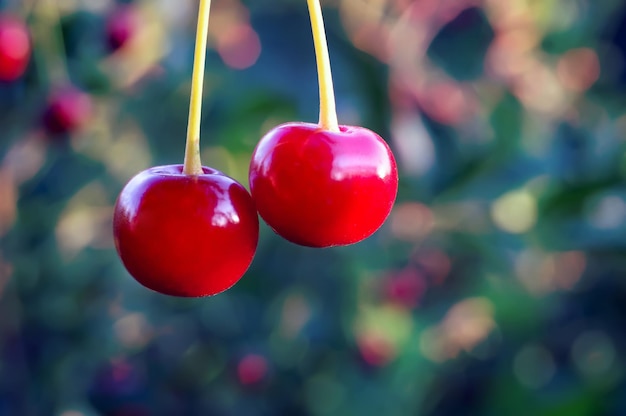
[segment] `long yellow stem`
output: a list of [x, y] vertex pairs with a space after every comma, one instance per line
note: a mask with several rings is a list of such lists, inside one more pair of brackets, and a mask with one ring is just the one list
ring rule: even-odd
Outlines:
[[210, 4], [211, 0], [200, 0], [196, 36], [191, 91], [190, 104], [186, 145], [184, 160], [183, 173], [189, 175], [199, 175], [203, 173], [200, 155], [200, 130], [202, 97], [206, 52], [209, 20]]
[[339, 131], [335, 103], [333, 84], [328, 49], [321, 8], [319, 0], [307, 0], [312, 29], [316, 58], [319, 84], [320, 102], [320, 116], [319, 123], [321, 128], [332, 131]]

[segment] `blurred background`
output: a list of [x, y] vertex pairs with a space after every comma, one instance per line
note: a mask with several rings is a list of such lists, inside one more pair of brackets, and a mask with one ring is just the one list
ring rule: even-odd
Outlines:
[[[384, 415], [389, 416], [626, 415], [626, 54], [626, 5], [620, 0], [335, 0], [323, 1], [340, 123], [367, 126], [385, 138], [395, 152], [401, 175], [397, 204], [385, 225], [372, 238], [351, 247], [318, 250], [291, 245], [262, 225], [259, 248], [251, 268], [233, 289], [209, 299], [179, 299], [145, 290], [128, 275], [114, 251], [111, 227], [112, 207], [121, 188], [135, 174], [151, 165], [183, 163], [197, 6], [197, 0], [114, 1], [110, 0], [1, 0], [0, 13], [0, 415], [117, 416], [166, 415]], [[317, 121], [318, 89], [310, 25], [305, 0], [213, 0], [202, 124], [202, 161], [247, 184], [247, 165], [256, 142], [270, 128], [285, 121]]]

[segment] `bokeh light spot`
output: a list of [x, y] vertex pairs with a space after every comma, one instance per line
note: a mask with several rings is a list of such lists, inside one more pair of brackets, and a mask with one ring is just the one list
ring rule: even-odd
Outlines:
[[419, 100], [422, 106], [423, 110], [433, 118], [441, 123], [451, 125], [456, 125], [466, 120], [469, 115], [474, 111], [475, 104], [469, 95], [464, 90], [461, 85], [451, 81], [443, 81], [439, 82], [434, 82], [426, 86], [424, 90], [421, 92]]
[[408, 268], [392, 274], [386, 278], [384, 283], [385, 297], [390, 302], [401, 307], [412, 308], [416, 307], [427, 289], [427, 283], [425, 278], [421, 272], [414, 268]]
[[261, 53], [261, 44], [257, 32], [248, 24], [240, 23], [231, 27], [224, 33], [219, 36], [217, 42], [217, 50], [225, 64], [235, 69], [245, 69], [255, 64]]
[[398, 349], [402, 347], [407, 342], [412, 330], [413, 322], [409, 313], [406, 309], [397, 307], [393, 305], [386, 305], [381, 307], [363, 307], [360, 312], [354, 327], [357, 345], [363, 359], [369, 364], [375, 366], [381, 366], [386, 364], [392, 360], [397, 354]]
[[408, 202], [395, 205], [391, 215], [391, 233], [398, 239], [406, 241], [418, 241], [426, 237], [430, 232], [434, 224], [434, 219], [431, 210], [426, 206], [417, 202]]
[[385, 338], [380, 334], [373, 332], [360, 334], [357, 339], [357, 342], [361, 356], [365, 362], [370, 365], [378, 367], [383, 366], [393, 359], [396, 354], [396, 350], [389, 340]]
[[520, 383], [524, 386], [530, 389], [537, 389], [546, 385], [553, 377], [556, 371], [555, 363], [552, 354], [544, 346], [532, 344], [523, 347], [517, 354], [514, 359], [513, 368], [514, 373]]
[[87, 416], [86, 414], [80, 411], [74, 410], [67, 410], [60, 413], [60, 416]]
[[239, 361], [237, 368], [238, 379], [242, 385], [250, 385], [259, 383], [265, 378], [268, 370], [268, 364], [266, 358], [257, 354], [248, 354]]
[[599, 77], [600, 73], [600, 64], [599, 59], [595, 51], [589, 48], [580, 48], [568, 51], [561, 57], [557, 65], [557, 76], [561, 84], [568, 89], [577, 92], [583, 92], [593, 85]]
[[443, 284], [452, 267], [452, 262], [449, 256], [444, 252], [435, 248], [422, 251], [415, 256], [415, 260], [420, 267], [422, 269], [427, 273], [432, 283], [436, 285]]
[[55, 231], [56, 238], [63, 255], [67, 261], [89, 245], [95, 248], [113, 248], [113, 240], [110, 230], [112, 222], [112, 210], [109, 204], [108, 197], [101, 183], [94, 182], [87, 185], [72, 197], [57, 224]]
[[8, 232], [16, 217], [17, 191], [12, 172], [8, 169], [0, 167], [0, 237], [2, 237], [7, 230]]
[[515, 271], [518, 278], [524, 287], [532, 294], [536, 296], [541, 296], [556, 290], [570, 290], [577, 284], [586, 268], [586, 257], [584, 253], [577, 251], [572, 251], [555, 254], [545, 253], [541, 251], [528, 249], [520, 252], [515, 261]]
[[393, 120], [391, 125], [392, 137], [395, 147], [397, 157], [402, 169], [406, 172], [417, 176], [425, 173], [431, 169], [435, 162], [435, 147], [432, 138], [419, 115], [411, 113], [396, 115]]
[[152, 331], [144, 314], [142, 313], [130, 313], [118, 319], [113, 326], [115, 332], [118, 339], [122, 345], [128, 348], [140, 349], [141, 348], [148, 344], [152, 337]]
[[616, 350], [613, 342], [605, 332], [593, 330], [589, 330], [579, 335], [573, 343], [571, 353], [574, 362], [579, 371], [585, 376], [589, 378], [602, 376], [611, 370], [615, 364], [616, 358]]
[[588, 221], [593, 227], [606, 230], [621, 226], [626, 220], [626, 202], [621, 198], [615, 195], [608, 195], [594, 202], [588, 215]]
[[289, 338], [294, 338], [308, 322], [311, 316], [311, 309], [308, 302], [303, 296], [294, 294], [286, 298], [283, 307], [280, 326], [282, 334]]
[[492, 204], [491, 211], [492, 218], [497, 227], [507, 232], [516, 234], [526, 232], [534, 226], [537, 220], [537, 205], [535, 197], [529, 192], [524, 190], [508, 192], [499, 198]]
[[435, 362], [440, 362], [457, 357], [462, 350], [468, 352], [472, 350], [488, 336], [496, 327], [493, 317], [494, 309], [492, 302], [485, 298], [468, 298], [452, 306], [440, 324], [436, 326], [428, 328], [422, 332], [420, 339], [420, 348], [425, 357]]

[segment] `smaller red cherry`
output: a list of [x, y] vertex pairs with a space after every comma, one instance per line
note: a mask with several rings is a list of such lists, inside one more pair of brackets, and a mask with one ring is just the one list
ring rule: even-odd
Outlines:
[[257, 354], [248, 354], [240, 360], [237, 366], [237, 375], [240, 383], [245, 386], [254, 385], [259, 383], [267, 376], [268, 370], [268, 364], [267, 360], [264, 356]]
[[8, 82], [13, 81], [20, 77], [26, 70], [31, 54], [31, 43], [28, 29], [23, 21], [15, 17], [5, 14], [0, 16], [0, 81], [4, 81]]
[[314, 247], [326, 247], [353, 244], [370, 236], [381, 226], [390, 213], [397, 194], [398, 178], [396, 162], [388, 146], [380, 136], [364, 127], [339, 126], [339, 131], [326, 130], [316, 124], [291, 122], [281, 125], [268, 132], [258, 143], [251, 160], [249, 175], [251, 192], [260, 215], [275, 232], [293, 243]]
[[389, 276], [384, 281], [384, 295], [388, 301], [399, 306], [407, 308], [415, 308], [427, 290], [427, 282], [421, 272], [414, 268], [408, 268], [403, 270], [395, 272]]
[[200, 175], [184, 175], [182, 165], [168, 165], [149, 168], [132, 178], [124, 188], [119, 196], [114, 209], [113, 229], [116, 248], [128, 272], [141, 284], [163, 294], [185, 297], [199, 297], [217, 294], [229, 288], [239, 281], [251, 263], [257, 247], [259, 227], [257, 212], [248, 191], [235, 180], [214, 169], [203, 167]]
[[51, 134], [63, 134], [72, 133], [86, 125], [92, 115], [93, 109], [93, 105], [90, 95], [73, 86], [66, 86], [53, 92], [50, 96], [43, 117], [43, 123], [47, 132]]
[[133, 5], [120, 5], [111, 13], [106, 22], [106, 38], [109, 48], [114, 51], [121, 48], [128, 43], [137, 32], [140, 23], [137, 11]]

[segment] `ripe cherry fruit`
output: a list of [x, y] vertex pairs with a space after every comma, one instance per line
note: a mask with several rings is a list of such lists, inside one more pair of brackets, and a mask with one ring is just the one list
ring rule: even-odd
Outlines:
[[25, 24], [20, 20], [14, 17], [7, 15], [0, 15], [0, 81], [10, 82], [15, 80], [23, 74], [27, 67], [31, 53], [31, 44], [28, 30]]
[[320, 89], [320, 124], [294, 122], [281, 125], [268, 132], [257, 145], [252, 157], [249, 173], [250, 189], [260, 215], [275, 232], [293, 243], [314, 247], [324, 247], [353, 244], [367, 238], [381, 226], [390, 213], [397, 194], [398, 180], [397, 166], [392, 152], [381, 137], [366, 128], [353, 126], [339, 126], [337, 120], [329, 61], [319, 0], [308, 0], [317, 60]]
[[117, 251], [130, 274], [143, 285], [158, 292], [170, 295], [190, 297], [212, 295], [228, 289], [238, 281], [250, 265], [256, 249], [258, 238], [258, 217], [250, 195], [242, 185], [217, 170], [203, 167], [200, 175], [183, 174], [183, 165], [171, 165], [150, 168], [138, 174], [122, 190], [114, 210], [114, 235]]
[[189, 124], [184, 165], [170, 165], [150, 168], [138, 174], [123, 188], [114, 208], [113, 231], [116, 249], [128, 271], [141, 284], [163, 294], [186, 297], [196, 297], [214, 295], [231, 287], [242, 277], [252, 261], [258, 242], [259, 224], [256, 210], [250, 195], [244, 187], [233, 179], [216, 170], [201, 166], [199, 141], [201, 101], [210, 0], [201, 0], [193, 72]]
[[395, 200], [397, 189], [397, 169], [392, 153], [384, 141], [375, 133], [362, 127], [340, 126], [338, 131], [327, 130], [314, 123], [287, 123], [274, 128], [261, 139], [253, 154], [249, 176], [251, 191], [261, 217], [281, 236], [294, 243], [314, 247], [323, 247], [352, 244], [367, 238], [380, 227], [389, 214]]
[[50, 96], [44, 112], [43, 119], [44, 126], [47, 132], [51, 134], [63, 134], [72, 133], [84, 126], [89, 120], [92, 114], [93, 107], [90, 95], [73, 86], [65, 86], [54, 91]]
[[106, 38], [109, 48], [114, 51], [123, 47], [137, 33], [140, 23], [138, 13], [134, 6], [130, 5], [121, 5], [116, 8], [107, 19], [106, 24]]

